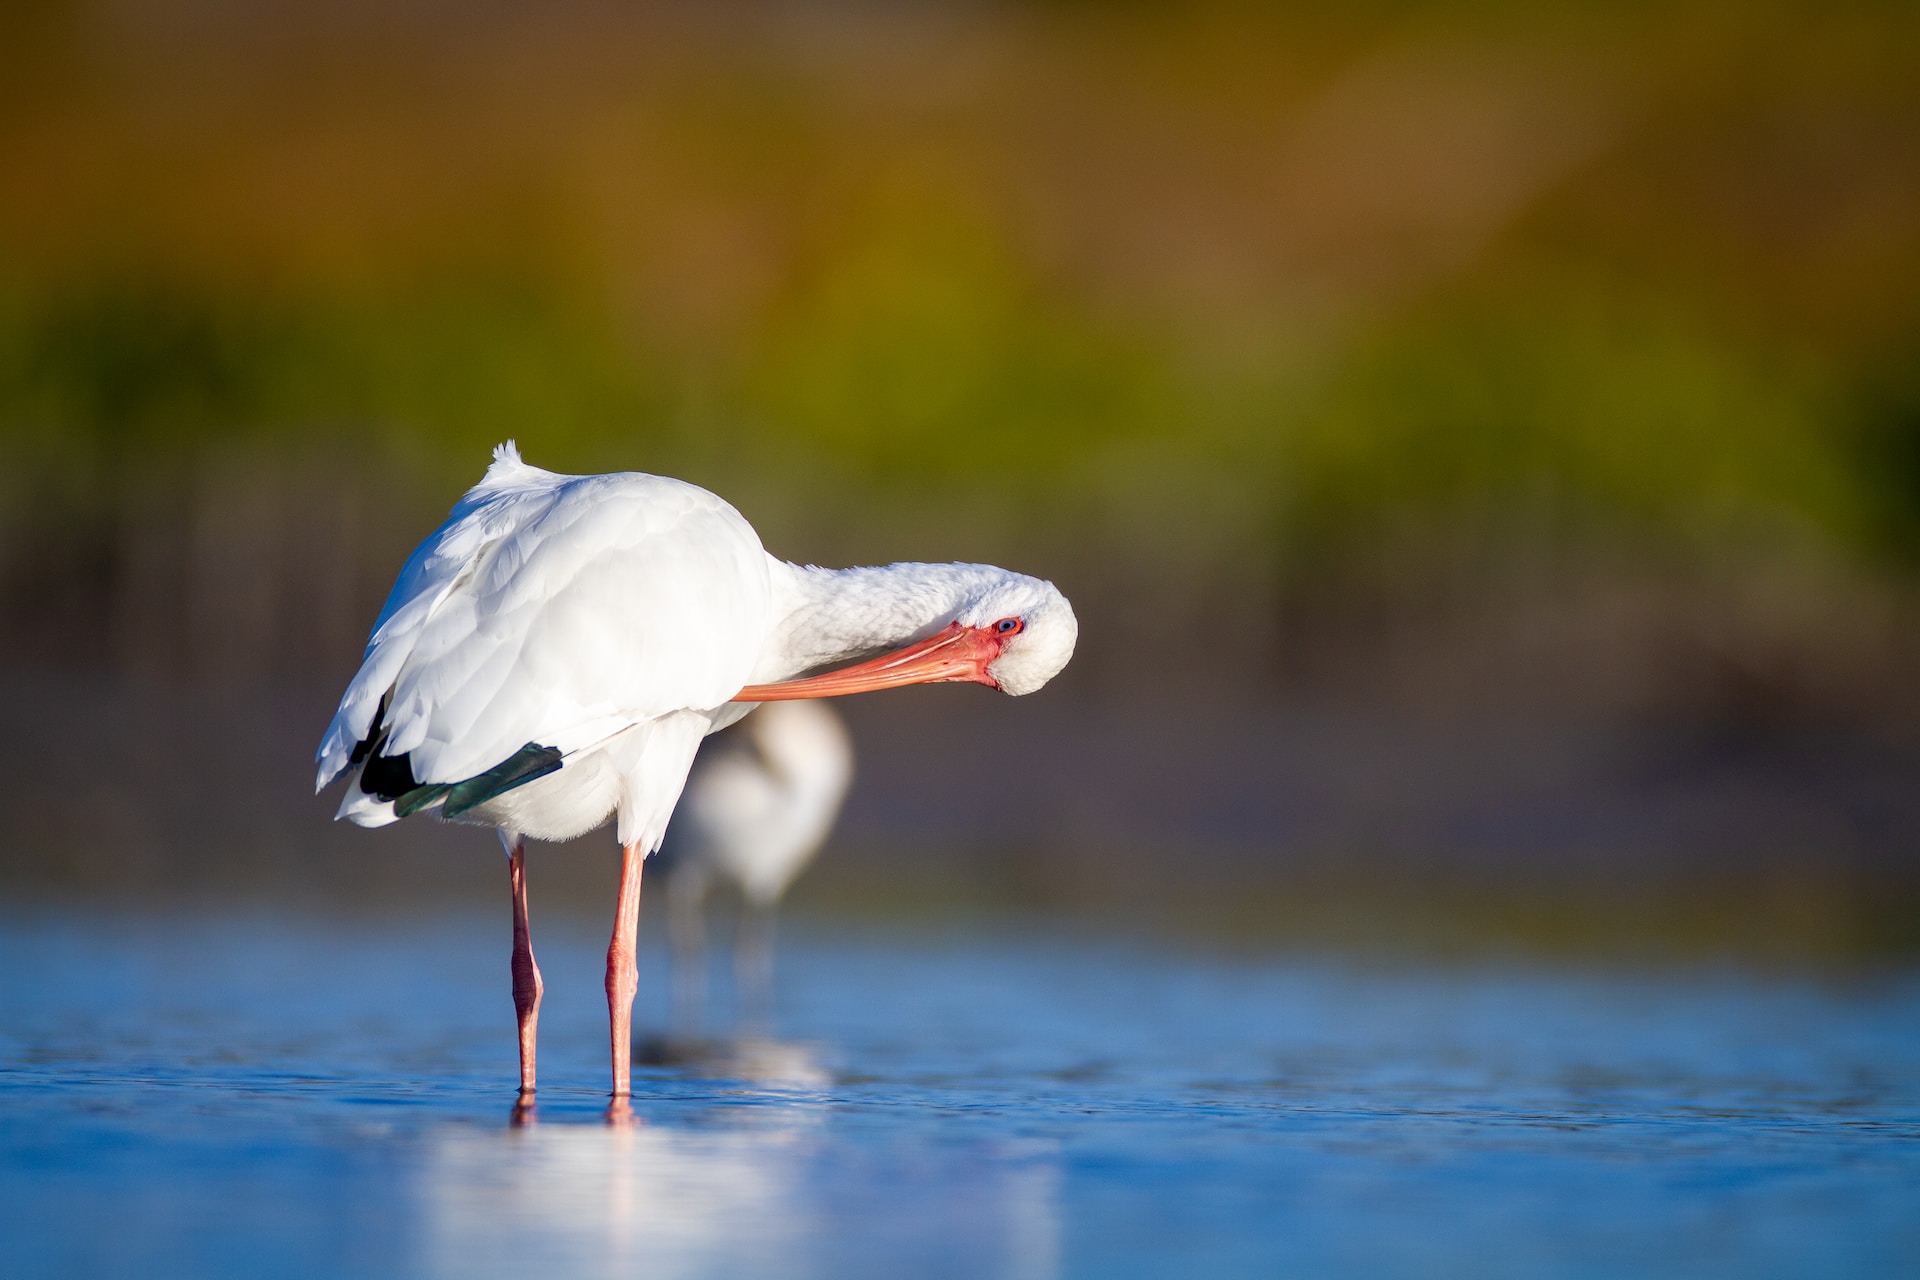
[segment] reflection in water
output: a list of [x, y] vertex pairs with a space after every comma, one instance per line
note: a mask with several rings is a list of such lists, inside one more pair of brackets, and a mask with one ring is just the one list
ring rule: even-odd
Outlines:
[[1036, 1150], [1016, 1150], [1003, 1159], [934, 1170], [897, 1168], [884, 1161], [850, 1169], [831, 1140], [824, 1104], [790, 1102], [709, 1110], [688, 1123], [638, 1122], [616, 1127], [560, 1122], [500, 1131], [456, 1130], [436, 1133], [419, 1170], [424, 1270], [430, 1275], [631, 1276], [845, 1275], [876, 1258], [893, 1258], [892, 1274], [988, 1275], [1047, 1280], [1060, 1272], [1059, 1170]]
[[[0, 910], [0, 966], [13, 976], [0, 1022], [0, 1276], [506, 1276], [1133, 1277], [1238, 1275], [1725, 1276], [1920, 1275], [1920, 973], [1860, 974], [1843, 981], [1692, 969], [1564, 972], [1512, 965], [1416, 967], [1283, 958], [1236, 960], [985, 935], [943, 941], [796, 937], [786, 970], [790, 1039], [666, 1040], [642, 1047], [629, 1128], [605, 1124], [603, 1009], [556, 1004], [548, 1086], [535, 1108], [509, 1112], [492, 914], [402, 933], [285, 921], [68, 916]], [[559, 929], [543, 961], [590, 977], [605, 960], [598, 922], [572, 939]]]
[[667, 1068], [697, 1078], [732, 1080], [785, 1089], [825, 1089], [834, 1081], [817, 1047], [799, 1042], [783, 1041], [759, 1034], [730, 1039], [713, 1039], [677, 1036], [645, 1038], [635, 1045], [634, 1060], [637, 1067]]
[[[427, 1223], [424, 1239], [432, 1273], [459, 1276], [497, 1270], [504, 1259], [524, 1259], [531, 1275], [690, 1274], [720, 1255], [739, 1266], [759, 1269], [790, 1252], [803, 1229], [804, 1213], [796, 1202], [795, 1145], [804, 1141], [805, 1121], [790, 1119], [765, 1131], [713, 1132], [641, 1125], [609, 1128], [549, 1124], [508, 1134], [454, 1133], [439, 1135], [421, 1171]], [[750, 1236], [737, 1229], [744, 1220], [756, 1224]]]

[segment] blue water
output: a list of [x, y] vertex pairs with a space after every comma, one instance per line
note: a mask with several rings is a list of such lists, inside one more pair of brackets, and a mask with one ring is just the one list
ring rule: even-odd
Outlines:
[[[1920, 1274], [1920, 975], [1756, 976], [1709, 968], [1586, 970], [1514, 962], [1447, 967], [1294, 956], [1242, 959], [1048, 937], [1039, 926], [935, 934], [788, 928], [773, 1023], [753, 1037], [721, 1033], [649, 1047], [636, 1077], [635, 1127], [607, 1127], [599, 931], [535, 917], [545, 981], [540, 1101], [530, 1126], [509, 1125], [514, 1063], [504, 918], [453, 913], [432, 919], [14, 910], [0, 916], [0, 1275], [1090, 1277], [1099, 1276], [1859, 1276]], [[640, 1027], [668, 1025], [663, 958], [644, 961]]]

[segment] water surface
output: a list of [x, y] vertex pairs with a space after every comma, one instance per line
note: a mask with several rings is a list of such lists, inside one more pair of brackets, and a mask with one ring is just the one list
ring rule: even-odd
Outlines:
[[788, 928], [773, 1022], [741, 1036], [718, 1007], [705, 1034], [670, 1037], [663, 959], [644, 959], [634, 1127], [608, 1128], [598, 929], [535, 920], [546, 984], [540, 1102], [530, 1125], [510, 1125], [514, 1065], [505, 919], [462, 913], [419, 919], [17, 909], [0, 916], [0, 956], [9, 984], [0, 1029], [0, 1274], [39, 1275], [676, 1276], [1646, 1275], [1853, 1276], [1920, 1272], [1920, 975], [1766, 976], [1708, 968], [1586, 970], [1511, 962], [1437, 967], [1333, 957], [1227, 958], [1050, 936], [1038, 925], [935, 934]]

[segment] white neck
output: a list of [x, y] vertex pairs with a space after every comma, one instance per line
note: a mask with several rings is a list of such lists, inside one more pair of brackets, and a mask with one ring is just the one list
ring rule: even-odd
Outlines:
[[992, 565], [907, 563], [836, 570], [790, 564], [770, 557], [775, 621], [753, 677], [753, 683], [787, 680], [825, 667], [865, 658], [920, 640], [945, 628], [967, 604], [1012, 575]]

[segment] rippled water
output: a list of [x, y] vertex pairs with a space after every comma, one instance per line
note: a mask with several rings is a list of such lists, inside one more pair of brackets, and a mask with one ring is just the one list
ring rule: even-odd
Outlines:
[[[1592, 972], [1507, 965], [1435, 969], [1331, 959], [1222, 960], [1160, 950], [1046, 940], [1036, 927], [934, 937], [789, 929], [773, 1034], [649, 1045], [636, 1079], [636, 1127], [606, 1127], [600, 937], [583, 927], [535, 919], [545, 979], [540, 1106], [530, 1127], [509, 1126], [513, 1057], [504, 919], [453, 914], [432, 921], [28, 912], [0, 914], [6, 993], [0, 1033], [0, 1274], [35, 1275], [676, 1276], [1593, 1275], [1859, 1276], [1920, 1273], [1920, 975], [1773, 979], [1707, 970]], [[659, 1030], [667, 1018], [661, 957], [646, 958], [639, 1023]]]

